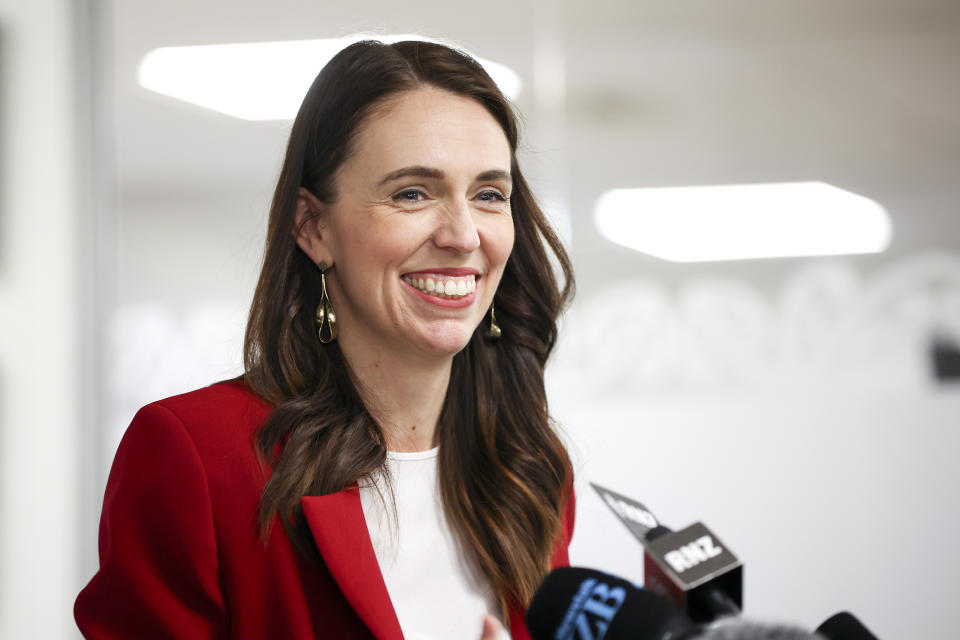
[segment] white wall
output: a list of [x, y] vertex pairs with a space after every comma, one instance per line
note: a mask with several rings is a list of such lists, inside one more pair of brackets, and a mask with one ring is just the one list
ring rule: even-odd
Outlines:
[[78, 394], [78, 325], [81, 321], [78, 233], [80, 204], [76, 162], [76, 110], [71, 1], [67, 0], [0, 0], [0, 283], [0, 538], [0, 638], [72, 638], [72, 601], [78, 588], [79, 570], [77, 466], [78, 430], [82, 404]]

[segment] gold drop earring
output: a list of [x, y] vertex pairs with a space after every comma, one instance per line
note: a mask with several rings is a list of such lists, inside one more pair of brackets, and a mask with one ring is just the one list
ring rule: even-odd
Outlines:
[[316, 320], [318, 327], [318, 336], [321, 343], [328, 344], [334, 340], [337, 336], [337, 332], [336, 315], [327, 293], [325, 272], [332, 268], [322, 261], [317, 265], [321, 273], [321, 298], [316, 310]]
[[502, 335], [502, 331], [499, 325], [497, 324], [495, 316], [494, 304], [491, 302], [490, 313], [490, 323], [486, 334], [489, 339], [494, 340], [498, 340]]

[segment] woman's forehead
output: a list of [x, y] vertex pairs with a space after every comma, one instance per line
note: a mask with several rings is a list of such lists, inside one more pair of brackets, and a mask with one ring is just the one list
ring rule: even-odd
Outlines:
[[361, 123], [353, 142], [354, 147], [347, 163], [357, 165], [367, 170], [393, 171], [406, 166], [436, 167], [447, 173], [464, 171], [476, 173], [493, 170], [510, 171], [512, 153], [505, 134], [496, 119], [476, 100], [431, 87], [424, 87], [390, 98], [388, 103], [376, 109]]

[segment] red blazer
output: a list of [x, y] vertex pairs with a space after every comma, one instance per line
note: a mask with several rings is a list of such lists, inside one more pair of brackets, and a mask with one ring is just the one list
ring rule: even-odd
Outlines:
[[[85, 638], [307, 639], [312, 638], [401, 640], [402, 634], [369, 537], [356, 488], [328, 495], [303, 497], [302, 507], [324, 564], [309, 563], [299, 556], [277, 519], [267, 545], [259, 537], [257, 510], [264, 482], [257, 463], [252, 439], [258, 425], [269, 414], [269, 407], [239, 382], [227, 382], [150, 404], [138, 412], [118, 448], [106, 489], [99, 535], [100, 569], [77, 597], [73, 613]], [[553, 558], [553, 566], [568, 565], [567, 547], [572, 534], [574, 509], [572, 496]], [[530, 639], [519, 609], [509, 615], [513, 640]]]

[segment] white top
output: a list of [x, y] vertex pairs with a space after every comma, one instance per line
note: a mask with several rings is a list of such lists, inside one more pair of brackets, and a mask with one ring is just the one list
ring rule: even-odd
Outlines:
[[[360, 486], [360, 497], [364, 515], [382, 575], [406, 640], [477, 640], [481, 636], [483, 615], [489, 613], [499, 618], [495, 598], [485, 580], [479, 579], [469, 565], [445, 519], [440, 498], [437, 471], [438, 448], [420, 452], [388, 452], [386, 466], [390, 476], [390, 484], [386, 486], [381, 475], [377, 475], [375, 485]], [[396, 509], [391, 498], [391, 487]]]

